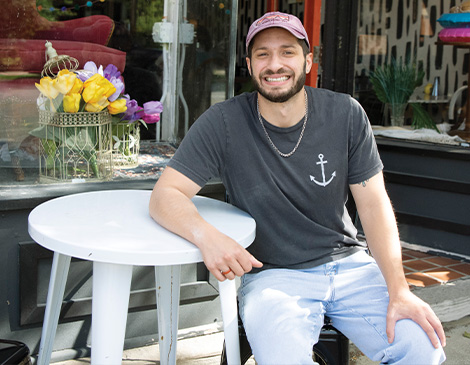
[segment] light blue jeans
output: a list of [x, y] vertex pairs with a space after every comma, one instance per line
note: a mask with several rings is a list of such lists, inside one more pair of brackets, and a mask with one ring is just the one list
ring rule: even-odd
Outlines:
[[385, 281], [375, 261], [365, 252], [361, 251], [343, 259], [305, 270], [271, 269], [254, 274], [244, 274], [239, 292], [240, 314], [255, 358], [259, 364], [313, 364], [312, 355], [312, 347], [318, 341], [325, 315], [331, 318], [333, 326], [343, 333], [366, 355], [372, 360], [390, 364], [401, 364], [426, 365], [442, 363], [445, 359], [443, 348], [435, 349], [426, 334], [417, 323], [407, 319], [398, 321], [395, 330], [395, 339], [392, 345], [388, 343], [386, 332], [386, 315], [389, 298]]

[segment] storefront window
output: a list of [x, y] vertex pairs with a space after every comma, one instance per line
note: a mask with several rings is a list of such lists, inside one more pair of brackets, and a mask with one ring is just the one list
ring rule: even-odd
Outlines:
[[[231, 0], [173, 2], [161, 0], [13, 0], [5, 3], [0, 14], [0, 123], [0, 186], [111, 180], [115, 178], [116, 164], [110, 167], [108, 157], [104, 157], [107, 148], [122, 149], [136, 146], [134, 139], [138, 138], [142, 147], [166, 143], [177, 144], [198, 116], [214, 103], [225, 99], [233, 94], [234, 66], [229, 60], [236, 60], [233, 55], [235, 38], [230, 33], [236, 22], [236, 8]], [[99, 134], [108, 133], [106, 128], [85, 126], [73, 129], [64, 129], [55, 125], [37, 132], [44, 124], [39, 113], [37, 100], [40, 93], [35, 84], [40, 82], [43, 67], [50, 57], [45, 55], [48, 41], [59, 57], [66, 56], [78, 61], [78, 70], [83, 69], [87, 61], [93, 61], [97, 67], [112, 64], [121, 72], [126, 93], [141, 107], [149, 101], [161, 101], [164, 108], [160, 122], [140, 127], [140, 134], [126, 144], [111, 131], [110, 141]], [[79, 159], [88, 154], [87, 166], [72, 161], [78, 153]], [[70, 67], [70, 63], [58, 64], [55, 74], [61, 69]], [[96, 142], [96, 148], [89, 145], [90, 141]]]
[[[456, 2], [449, 0], [440, 1], [436, 0], [387, 1], [383, 0], [359, 0], [358, 15], [358, 28], [357, 51], [355, 63], [355, 88], [354, 95], [360, 102], [368, 114], [372, 124], [390, 126], [390, 112], [387, 107], [378, 97], [372, 86], [370, 78], [372, 72], [385, 65], [389, 65], [395, 60], [400, 64], [415, 65], [418, 71], [422, 71], [422, 81], [415, 89], [409, 101], [421, 104], [436, 124], [449, 122], [448, 108], [451, 97], [467, 81], [468, 65], [468, 49], [462, 49], [440, 43], [439, 33], [443, 28], [437, 21], [444, 13], [449, 13]], [[405, 113], [405, 125], [411, 125], [413, 110], [408, 106]]]

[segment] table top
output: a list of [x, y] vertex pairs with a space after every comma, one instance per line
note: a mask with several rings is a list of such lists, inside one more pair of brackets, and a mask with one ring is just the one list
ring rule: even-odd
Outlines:
[[[83, 259], [110, 263], [155, 266], [193, 263], [203, 261], [201, 253], [195, 245], [163, 228], [150, 217], [148, 209], [151, 191], [145, 190], [111, 190], [90, 192], [70, 195], [50, 200], [36, 207], [29, 215], [28, 224], [30, 236], [40, 245], [53, 251]], [[244, 247], [250, 246], [255, 237], [256, 225], [253, 218], [241, 210], [229, 204], [210, 198], [195, 196], [193, 200], [199, 212], [204, 219]]]

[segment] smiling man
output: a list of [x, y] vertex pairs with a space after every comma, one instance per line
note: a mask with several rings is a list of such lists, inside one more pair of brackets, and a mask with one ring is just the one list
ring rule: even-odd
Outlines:
[[[306, 75], [312, 67], [312, 55], [307, 35], [299, 19], [292, 15], [277, 12], [266, 14], [251, 25], [246, 40], [248, 68], [257, 91], [241, 95], [211, 107], [193, 125], [154, 188], [150, 204], [150, 214], [160, 224], [191, 241], [200, 248], [207, 268], [219, 280], [242, 278], [239, 292], [240, 312], [255, 359], [262, 364], [312, 364], [312, 347], [318, 340], [325, 315], [371, 359], [390, 364], [437, 364], [444, 361], [445, 335], [439, 320], [429, 306], [410, 292], [403, 272], [398, 232], [392, 208], [384, 187], [382, 165], [367, 117], [358, 103], [350, 96], [304, 86]], [[221, 178], [233, 204], [248, 212], [257, 222], [255, 242], [246, 250], [203, 220], [190, 200], [212, 176]], [[351, 189], [367, 239], [367, 246], [356, 238], [357, 232], [345, 207]]]

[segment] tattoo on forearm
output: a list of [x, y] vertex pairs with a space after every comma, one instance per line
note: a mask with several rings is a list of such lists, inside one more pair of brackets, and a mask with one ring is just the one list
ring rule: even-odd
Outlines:
[[369, 182], [369, 179], [366, 180], [359, 183], [360, 186], [361, 184], [364, 188], [365, 187], [367, 182]]

